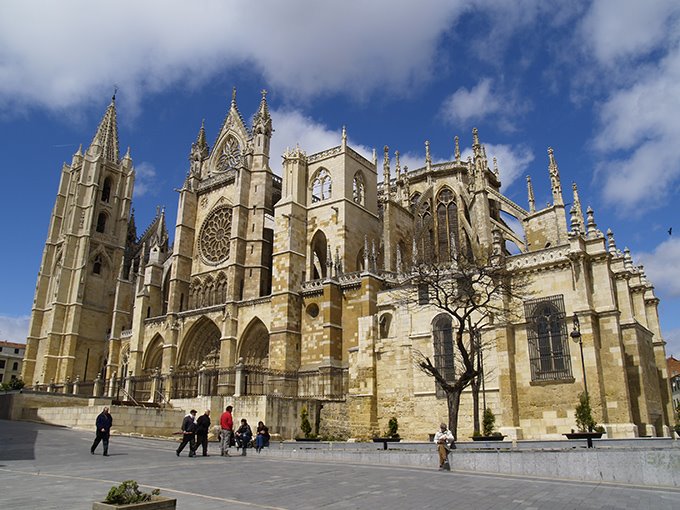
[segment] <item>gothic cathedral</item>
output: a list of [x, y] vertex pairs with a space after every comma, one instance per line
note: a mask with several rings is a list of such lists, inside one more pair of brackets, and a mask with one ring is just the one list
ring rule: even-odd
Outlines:
[[[239, 112], [234, 91], [227, 115], [211, 149], [203, 125], [190, 149], [188, 174], [179, 192], [174, 238], [171, 244], [163, 209], [139, 236], [131, 205], [135, 174], [129, 151], [120, 158], [114, 98], [108, 108], [89, 147], [64, 165], [39, 272], [22, 375], [28, 386], [79, 384], [114, 400], [165, 402], [184, 408], [205, 397], [220, 407], [232, 402], [239, 412], [265, 421], [285, 438], [295, 435], [298, 410], [306, 405], [319, 433], [336, 437], [367, 437], [386, 428], [391, 416], [398, 416], [401, 437], [419, 440], [447, 416], [447, 402], [435, 381], [417, 368], [413, 353], [450, 353], [442, 362], [455, 371], [451, 317], [425, 300], [415, 305], [400, 298], [399, 283], [419, 263], [447, 264], [457, 252], [473, 255], [491, 248], [512, 275], [524, 278], [530, 291], [516, 320], [484, 327], [484, 398], [501, 432], [519, 439], [560, 437], [574, 427], [574, 410], [586, 376], [595, 417], [611, 437], [669, 436], [672, 413], [664, 350], [653, 287], [627, 251], [617, 248], [613, 233], [598, 230], [591, 208], [584, 215], [575, 183], [571, 208], [566, 210], [555, 153], [548, 149], [548, 171], [553, 199], [544, 209], [536, 208], [531, 181], [527, 176], [528, 210], [501, 194], [497, 163], [490, 165], [476, 129], [472, 133], [472, 156], [463, 161], [457, 136], [453, 161], [433, 164], [428, 141], [424, 166], [410, 171], [385, 146], [380, 182], [377, 156], [367, 159], [349, 146], [344, 128], [338, 146], [310, 155], [299, 147], [285, 151], [281, 176], [275, 175], [269, 166], [272, 123], [265, 92], [250, 127]], [[459, 434], [472, 435], [472, 399], [469, 389], [461, 397]], [[582, 343], [569, 345], [572, 320]]]

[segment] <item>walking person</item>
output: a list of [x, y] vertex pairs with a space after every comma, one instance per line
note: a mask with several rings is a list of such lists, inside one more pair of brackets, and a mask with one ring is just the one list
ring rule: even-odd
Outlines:
[[233, 421], [232, 410], [233, 408], [230, 404], [225, 410], [220, 417], [220, 429], [221, 442], [220, 446], [221, 456], [229, 456], [229, 450], [233, 435]]
[[91, 454], [94, 454], [100, 442], [103, 442], [103, 456], [109, 456], [108, 451], [110, 432], [112, 425], [112, 417], [109, 411], [109, 407], [104, 407], [102, 413], [99, 414], [96, 419], [96, 436], [91, 448]]
[[195, 440], [196, 426], [195, 419], [197, 411], [192, 409], [184, 418], [182, 424], [182, 440], [176, 452], [176, 456], [180, 456], [181, 451], [182, 451], [188, 442], [190, 446], [189, 457], [194, 457], [196, 449]]
[[439, 470], [443, 470], [450, 471], [450, 465], [448, 461], [448, 455], [451, 449], [451, 446], [454, 440], [454, 436], [453, 435], [445, 423], [440, 423], [440, 430], [434, 435], [434, 441], [437, 445], [439, 457]]
[[199, 446], [202, 447], [202, 456], [208, 456], [207, 450], [208, 448], [208, 435], [210, 428], [211, 423], [210, 416], [210, 409], [205, 410], [204, 414], [197, 419], [196, 424], [196, 435], [197, 439], [196, 448], [197, 451]]
[[249, 445], [252, 438], [252, 431], [250, 427], [245, 418], [241, 419], [241, 425], [235, 433], [237, 444], [242, 450], [241, 456], [246, 456], [246, 450]]

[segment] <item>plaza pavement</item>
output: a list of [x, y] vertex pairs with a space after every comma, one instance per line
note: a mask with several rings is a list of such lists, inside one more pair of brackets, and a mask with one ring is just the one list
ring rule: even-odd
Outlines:
[[95, 432], [55, 427], [41, 424], [0, 420], [0, 507], [10, 509], [28, 509], [91, 510], [93, 500], [102, 500], [111, 486], [124, 480], [135, 479], [148, 491], [158, 486], [162, 495], [178, 498], [177, 510], [248, 509], [463, 509], [468, 510], [531, 509], [680, 509], [680, 489], [642, 487], [619, 484], [576, 482], [525, 477], [438, 471], [436, 467], [380, 466], [310, 460], [281, 459], [249, 450], [247, 457], [220, 458], [217, 443], [210, 443], [209, 457], [187, 458], [188, 446], [179, 458], [175, 454], [175, 441], [112, 436], [108, 458], [101, 455], [101, 444], [95, 456], [88, 452]]

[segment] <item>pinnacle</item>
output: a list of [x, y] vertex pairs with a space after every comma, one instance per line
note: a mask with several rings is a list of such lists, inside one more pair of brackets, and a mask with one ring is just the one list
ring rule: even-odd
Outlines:
[[100, 145], [102, 148], [103, 159], [117, 164], [119, 160], [119, 148], [115, 102], [115, 95], [114, 95], [101, 121], [93, 139], [91, 145]]

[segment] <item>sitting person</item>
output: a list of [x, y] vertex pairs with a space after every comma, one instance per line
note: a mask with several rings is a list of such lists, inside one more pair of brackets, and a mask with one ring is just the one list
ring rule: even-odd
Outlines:
[[246, 455], [246, 450], [250, 443], [252, 439], [252, 431], [245, 418], [241, 419], [241, 425], [235, 433], [235, 436], [237, 447], [242, 449], [241, 455], [244, 456]]
[[259, 421], [257, 427], [257, 434], [255, 440], [255, 446], [258, 453], [262, 450], [263, 447], [268, 447], [269, 445], [270, 435], [268, 431], [268, 427], [261, 421]]
[[439, 456], [439, 469], [442, 470], [450, 471], [450, 466], [448, 460], [448, 455], [451, 449], [455, 447], [453, 444], [455, 438], [445, 423], [440, 423], [440, 430], [434, 436], [434, 441], [437, 445]]

